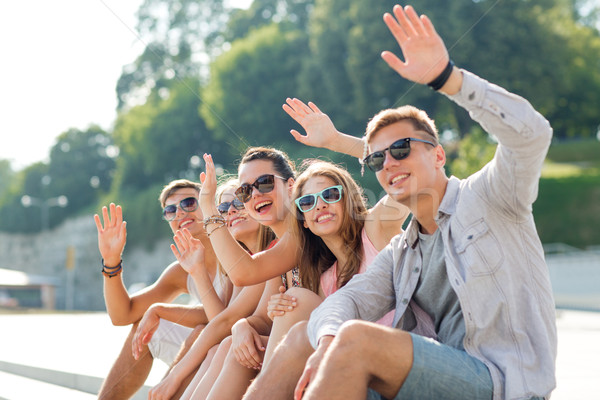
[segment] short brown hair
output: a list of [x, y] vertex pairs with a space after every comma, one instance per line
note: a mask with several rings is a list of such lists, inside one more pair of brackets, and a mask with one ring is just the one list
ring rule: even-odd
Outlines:
[[439, 137], [437, 129], [433, 120], [428, 116], [426, 112], [413, 106], [407, 105], [396, 108], [383, 110], [376, 114], [368, 123], [365, 136], [368, 144], [371, 141], [373, 136], [380, 130], [385, 127], [401, 121], [407, 121], [411, 123], [415, 130], [426, 132], [433, 140], [435, 145], [439, 145]]
[[195, 189], [199, 195], [201, 188], [201, 184], [196, 182], [191, 181], [186, 179], [178, 179], [170, 182], [164, 187], [160, 194], [158, 199], [160, 203], [163, 208], [165, 207], [166, 200], [177, 191], [181, 189], [188, 188]]

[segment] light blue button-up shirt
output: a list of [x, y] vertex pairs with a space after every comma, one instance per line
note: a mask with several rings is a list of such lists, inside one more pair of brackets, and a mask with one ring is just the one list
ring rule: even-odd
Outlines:
[[[535, 396], [548, 396], [555, 386], [555, 364], [557, 344], [554, 301], [548, 272], [541, 243], [533, 220], [532, 205], [536, 198], [543, 161], [551, 140], [552, 130], [547, 120], [524, 99], [463, 70], [463, 84], [459, 93], [448, 97], [469, 111], [471, 117], [499, 141], [494, 159], [479, 171], [466, 179], [450, 178], [436, 218], [445, 246], [444, 254], [449, 282], [457, 295], [464, 315], [465, 329], [464, 348], [471, 355], [482, 361], [489, 368], [494, 386], [494, 399], [523, 399]], [[344, 287], [328, 298], [312, 313], [308, 326], [309, 339], [315, 348], [323, 335], [335, 335], [343, 322], [352, 319], [375, 321], [390, 310], [396, 309], [394, 326], [401, 327], [405, 311], [412, 301], [422, 265], [418, 239], [418, 223], [413, 219], [404, 234], [396, 236], [376, 258], [364, 274], [357, 275]], [[423, 311], [412, 308], [417, 320], [416, 333], [432, 336], [431, 323]]]

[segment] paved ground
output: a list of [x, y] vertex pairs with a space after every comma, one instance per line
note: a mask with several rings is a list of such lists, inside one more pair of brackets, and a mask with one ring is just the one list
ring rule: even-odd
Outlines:
[[[105, 313], [82, 313], [78, 314], [0, 314], [0, 399], [16, 400], [38, 398], [84, 399], [93, 398], [117, 354], [124, 339], [129, 331], [129, 327], [113, 327]], [[559, 311], [557, 321], [559, 332], [559, 348], [557, 364], [558, 385], [552, 396], [552, 400], [571, 400], [600, 398], [598, 383], [600, 372], [598, 357], [600, 353], [600, 313], [573, 311]], [[159, 382], [166, 369], [166, 365], [157, 360], [146, 383], [148, 388]], [[135, 398], [145, 399], [144, 391]]]

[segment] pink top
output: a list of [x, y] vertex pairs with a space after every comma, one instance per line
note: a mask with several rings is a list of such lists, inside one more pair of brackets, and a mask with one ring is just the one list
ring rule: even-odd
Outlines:
[[[363, 246], [363, 253], [362, 262], [357, 273], [364, 273], [375, 257], [379, 252], [374, 246], [368, 237], [364, 228], [361, 233], [361, 238]], [[326, 297], [338, 290], [337, 283], [337, 260], [333, 265], [322, 274], [320, 280], [320, 285]], [[392, 326], [394, 314], [394, 309], [381, 318], [377, 323], [388, 326]]]

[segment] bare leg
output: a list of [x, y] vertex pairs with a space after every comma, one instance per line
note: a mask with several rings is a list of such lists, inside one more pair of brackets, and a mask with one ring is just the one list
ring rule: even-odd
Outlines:
[[206, 399], [209, 393], [217, 379], [222, 369], [228, 352], [231, 345], [231, 335], [221, 342], [216, 353], [211, 362], [209, 367], [202, 376], [199, 376], [201, 371], [195, 376], [199, 379], [195, 378], [189, 386], [190, 392], [190, 399]]
[[[258, 373], [256, 370], [245, 367], [238, 363], [233, 354], [230, 350], [225, 359], [224, 366], [217, 380], [213, 386], [207, 398], [207, 399], [218, 400], [228, 399], [227, 400], [241, 399], [251, 381]], [[263, 341], [263, 345], [267, 345], [268, 338], [262, 337]]]
[[306, 289], [294, 287], [289, 289], [286, 294], [297, 298], [297, 306], [293, 311], [287, 312], [282, 316], [278, 316], [274, 318], [272, 328], [263, 362], [263, 368], [269, 363], [278, 344], [281, 343], [293, 325], [298, 322], [308, 320], [310, 314], [316, 307], [322, 303], [323, 299], [312, 291]]
[[412, 339], [409, 333], [369, 322], [353, 320], [344, 324], [329, 347], [316, 374], [309, 385], [303, 399], [307, 400], [314, 399], [362, 399], [366, 397], [367, 388], [371, 387], [388, 399], [395, 397], [405, 380], [412, 366], [413, 354]]
[[148, 376], [152, 367], [153, 359], [149, 351], [147, 346], [145, 346], [138, 360], [135, 360], [132, 354], [132, 340], [138, 325], [136, 322], [132, 328], [127, 338], [117, 359], [113, 365], [99, 392], [98, 398], [103, 400], [114, 399], [127, 399], [131, 397], [141, 388]]
[[[306, 331], [307, 321], [302, 321], [293, 326], [283, 341], [275, 350], [271, 360], [268, 365], [264, 367], [262, 371], [250, 386], [244, 397], [245, 400], [262, 400], [289, 399], [293, 398], [294, 389], [303, 371], [307, 359], [314, 351], [308, 339]], [[272, 390], [275, 386], [278, 390]]]

